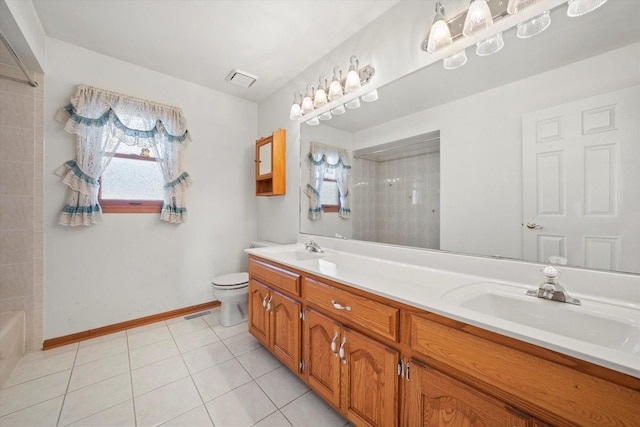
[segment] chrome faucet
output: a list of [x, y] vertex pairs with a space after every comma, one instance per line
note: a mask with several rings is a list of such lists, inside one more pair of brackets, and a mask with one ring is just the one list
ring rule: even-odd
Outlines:
[[312, 239], [310, 237], [308, 243], [305, 244], [305, 248], [308, 252], [323, 253], [324, 251], [317, 242], [316, 242]]
[[557, 276], [561, 273], [553, 266], [547, 266], [542, 271], [545, 276], [545, 280], [540, 284], [538, 290], [531, 290], [527, 291], [527, 295], [550, 300], [555, 301], [577, 305], [581, 305], [581, 301], [578, 299], [570, 296], [564, 288], [564, 287], [559, 284]]

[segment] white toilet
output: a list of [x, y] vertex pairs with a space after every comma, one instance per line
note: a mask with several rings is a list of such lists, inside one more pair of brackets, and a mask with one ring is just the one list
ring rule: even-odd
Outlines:
[[222, 326], [229, 327], [240, 323], [247, 320], [248, 310], [248, 285], [249, 275], [245, 272], [235, 273], [222, 275], [214, 278], [212, 284], [214, 297], [221, 302], [219, 321]]
[[[233, 326], [247, 320], [248, 316], [248, 286], [249, 276], [247, 272], [241, 272], [218, 276], [213, 279], [212, 284], [214, 297], [221, 303], [220, 309], [219, 322], [222, 326], [227, 327]], [[251, 248], [254, 248], [279, 245], [276, 243], [265, 241], [255, 241], [251, 243]]]

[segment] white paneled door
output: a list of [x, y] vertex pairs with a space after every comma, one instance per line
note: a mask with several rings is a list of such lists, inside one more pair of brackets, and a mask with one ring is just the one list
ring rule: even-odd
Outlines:
[[568, 265], [599, 269], [640, 273], [640, 85], [600, 95], [523, 115], [523, 259], [548, 263], [566, 259]]

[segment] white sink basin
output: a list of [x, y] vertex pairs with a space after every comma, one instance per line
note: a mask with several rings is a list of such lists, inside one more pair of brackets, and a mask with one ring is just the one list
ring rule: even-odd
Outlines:
[[640, 311], [623, 306], [592, 301], [582, 301], [583, 305], [579, 306], [527, 296], [525, 288], [488, 282], [481, 282], [457, 288], [444, 294], [443, 301], [456, 304], [461, 308], [522, 325], [615, 350], [633, 353], [640, 353]]

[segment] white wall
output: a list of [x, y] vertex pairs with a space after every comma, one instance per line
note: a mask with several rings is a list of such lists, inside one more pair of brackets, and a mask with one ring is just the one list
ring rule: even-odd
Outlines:
[[[257, 133], [257, 106], [253, 103], [86, 50], [48, 37], [46, 49], [46, 69], [44, 113], [45, 147], [44, 183], [44, 231], [45, 235], [44, 338], [52, 338], [214, 300], [209, 285], [214, 275], [246, 269], [246, 256], [243, 251], [257, 236], [257, 219], [253, 175], [255, 144]], [[195, 181], [187, 196], [189, 221], [179, 226], [161, 222], [156, 214], [104, 214], [104, 222], [89, 228], [68, 228], [57, 225], [58, 213], [63, 205], [66, 187], [53, 172], [62, 163], [74, 157], [75, 139], [54, 118], [58, 108], [67, 104], [77, 84], [86, 84], [182, 108], [193, 140], [187, 149], [185, 167]]]
[[524, 113], [630, 86], [640, 83], [640, 44], [633, 44], [626, 47], [526, 79], [380, 125], [355, 134], [353, 148], [358, 149], [440, 129], [441, 143], [441, 249], [458, 252], [522, 258], [522, 179], [521, 120]]

